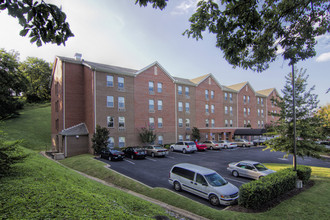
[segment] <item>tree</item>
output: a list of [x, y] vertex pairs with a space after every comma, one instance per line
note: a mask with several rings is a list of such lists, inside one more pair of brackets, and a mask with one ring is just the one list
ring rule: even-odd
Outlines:
[[51, 65], [47, 62], [41, 59], [34, 57], [28, 57], [27, 60], [20, 64], [19, 68], [28, 81], [27, 91], [25, 93], [28, 102], [35, 102], [50, 101], [50, 84], [52, 69]]
[[[307, 156], [318, 158], [320, 158], [320, 152], [324, 151], [324, 149], [314, 141], [317, 139], [323, 139], [324, 135], [318, 130], [322, 124], [320, 118], [314, 116], [316, 112], [318, 103], [317, 95], [313, 94], [314, 86], [307, 90], [307, 82], [308, 76], [305, 76], [306, 70], [303, 72], [302, 68], [295, 78], [296, 90], [295, 89], [296, 105], [296, 133], [298, 138], [297, 145], [297, 155], [302, 157]], [[288, 154], [294, 154], [293, 143], [294, 128], [293, 125], [294, 121], [293, 116], [293, 110], [291, 107], [293, 99], [292, 95], [291, 78], [291, 73], [286, 76], [286, 84], [282, 92], [285, 95], [277, 101], [276, 105], [280, 107], [280, 113], [269, 113], [272, 115], [279, 117], [279, 120], [273, 123], [275, 131], [281, 136], [270, 140], [266, 143], [267, 147], [273, 149], [271, 150], [286, 152]]]
[[109, 133], [108, 129], [99, 125], [98, 126], [97, 124], [95, 133], [93, 134], [92, 141], [92, 146], [94, 150], [94, 153], [98, 154], [100, 153], [102, 149], [106, 149], [109, 143]]
[[3, 49], [0, 49], [0, 120], [10, 117], [19, 113], [17, 111], [23, 107], [23, 103], [18, 100], [17, 96], [26, 90], [26, 86], [27, 82], [26, 78], [22, 75], [19, 69], [19, 54], [14, 51], [7, 52]]
[[42, 45], [42, 42], [47, 43], [55, 43], [58, 45], [62, 44], [64, 45], [68, 38], [74, 36], [70, 29], [69, 25], [66, 21], [66, 14], [62, 10], [55, 5], [46, 3], [43, 1], [38, 2], [33, 0], [0, 0], [0, 10], [7, 10], [9, 15], [19, 20], [19, 24], [24, 28], [20, 32], [20, 36], [25, 36], [29, 33], [30, 42], [35, 43], [38, 47]]
[[[197, 40], [203, 39], [202, 33], [207, 30], [216, 36], [216, 46], [224, 53], [224, 57], [232, 66], [261, 72], [268, 68], [270, 63], [274, 61], [280, 53], [285, 60], [290, 60], [289, 65], [293, 65], [299, 61], [307, 59], [316, 55], [315, 48], [316, 42], [315, 38], [330, 32], [330, 2], [327, 0], [281, 0], [259, 1], [255, 0], [247, 1], [223, 0], [219, 4], [211, 0], [199, 0], [196, 11], [190, 18], [190, 28], [183, 33]], [[148, 3], [152, 3], [154, 8], [165, 9], [167, 0], [135, 0], [141, 6], [146, 6]]]
[[197, 127], [193, 127], [192, 132], [192, 137], [195, 142], [195, 140], [199, 141], [200, 139], [200, 132], [198, 128]]
[[327, 104], [327, 105], [320, 107], [316, 114], [316, 116], [320, 118], [323, 123], [322, 130], [325, 134], [325, 135], [330, 136], [330, 104]]
[[142, 127], [139, 134], [140, 138], [140, 139], [142, 143], [150, 144], [154, 143], [154, 142], [156, 139], [156, 135], [153, 130], [149, 127], [147, 128], [143, 127], [143, 129]]

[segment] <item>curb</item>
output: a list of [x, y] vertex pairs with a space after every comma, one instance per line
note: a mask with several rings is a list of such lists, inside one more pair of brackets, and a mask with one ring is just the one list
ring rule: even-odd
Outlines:
[[46, 155], [45, 151], [41, 151], [40, 154], [45, 157], [55, 162], [64, 167], [84, 176], [90, 179], [98, 182], [103, 184], [104, 185], [115, 188], [121, 191], [125, 192], [142, 199], [144, 200], [160, 206], [165, 209], [179, 215], [192, 220], [208, 220], [208, 219], [190, 212], [173, 206], [155, 199], [146, 196], [135, 192], [130, 190], [124, 189], [100, 179], [97, 178], [86, 174], [68, 167], [55, 160], [54, 160], [47, 155]]

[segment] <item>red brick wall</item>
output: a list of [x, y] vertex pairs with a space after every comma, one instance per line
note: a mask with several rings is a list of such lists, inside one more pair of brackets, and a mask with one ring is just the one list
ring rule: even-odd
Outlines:
[[[238, 111], [238, 127], [244, 127], [244, 119], [248, 125], [248, 120], [250, 120], [250, 125], [251, 123], [252, 128], [258, 128], [257, 123], [257, 114], [256, 109], [255, 107], [257, 102], [255, 93], [251, 87], [247, 83], [239, 92], [237, 95], [238, 107], [237, 105]], [[246, 108], [246, 117], [244, 114], [244, 108]], [[244, 103], [244, 95], [246, 98], [246, 103]], [[250, 109], [250, 115], [248, 115], [248, 109]], [[248, 104], [248, 97], [250, 97], [250, 101]]]

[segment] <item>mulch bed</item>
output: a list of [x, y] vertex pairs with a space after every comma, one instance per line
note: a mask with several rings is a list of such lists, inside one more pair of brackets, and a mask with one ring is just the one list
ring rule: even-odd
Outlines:
[[283, 201], [284, 201], [291, 198], [308, 189], [314, 185], [315, 184], [313, 180], [312, 182], [311, 180], [301, 188], [300, 189], [296, 188], [288, 192], [269, 202], [264, 204], [264, 206], [259, 209], [249, 209], [242, 207], [238, 205], [231, 206], [226, 209], [227, 210], [239, 212], [252, 213], [256, 213], [265, 212], [275, 207]]

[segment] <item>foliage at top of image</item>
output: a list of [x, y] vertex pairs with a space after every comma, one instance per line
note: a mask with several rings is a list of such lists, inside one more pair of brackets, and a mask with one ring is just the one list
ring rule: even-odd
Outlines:
[[25, 36], [29, 33], [30, 42], [35, 43], [38, 47], [42, 46], [42, 42], [45, 43], [55, 43], [58, 45], [65, 44], [69, 37], [73, 37], [74, 35], [70, 29], [69, 25], [66, 21], [66, 14], [62, 10], [62, 9], [53, 4], [49, 4], [43, 1], [38, 2], [33, 0], [0, 0], [0, 10], [7, 10], [9, 15], [19, 20], [19, 24], [24, 28], [20, 32], [20, 36]]

